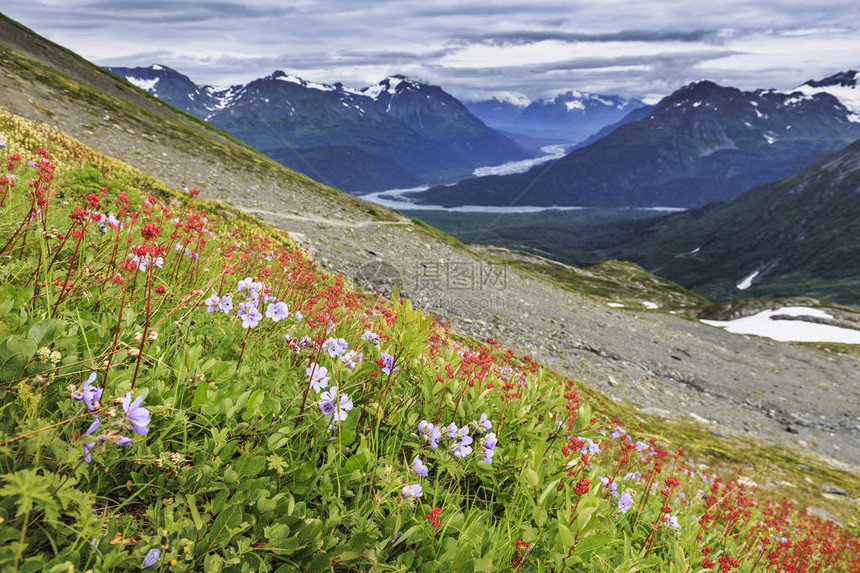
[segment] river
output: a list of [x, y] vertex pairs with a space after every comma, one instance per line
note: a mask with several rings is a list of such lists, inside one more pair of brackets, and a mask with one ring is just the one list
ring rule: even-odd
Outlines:
[[[438, 211], [506, 214], [511, 213], [532, 213], [550, 210], [578, 210], [591, 208], [579, 206], [503, 206], [481, 205], [466, 205], [454, 207], [447, 207], [440, 205], [415, 203], [408, 195], [428, 190], [431, 186], [425, 185], [420, 187], [387, 190], [361, 195], [359, 198], [387, 207], [403, 211]], [[531, 159], [510, 162], [495, 166], [487, 166], [476, 168], [473, 172], [474, 177], [483, 177], [493, 175], [506, 175], [525, 172], [538, 165], [563, 157], [570, 145], [549, 145], [541, 148], [542, 155]], [[645, 208], [633, 208], [638, 210], [662, 212], [674, 212], [683, 211], [687, 209], [668, 207], [649, 207]]]

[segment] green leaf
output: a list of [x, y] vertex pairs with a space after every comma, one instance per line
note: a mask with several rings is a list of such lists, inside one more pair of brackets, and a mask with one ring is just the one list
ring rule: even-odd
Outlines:
[[205, 381], [200, 381], [198, 384], [193, 397], [191, 405], [192, 407], [197, 408], [206, 403], [208, 396], [208, 383]]
[[575, 538], [573, 533], [568, 526], [561, 523], [558, 524], [559, 534], [559, 538], [561, 542], [563, 548], [569, 548], [573, 546], [575, 542]]
[[32, 510], [37, 503], [40, 509], [45, 511], [46, 515], [51, 514], [57, 517], [60, 507], [56, 500], [50, 493], [51, 480], [45, 476], [39, 475], [35, 469], [28, 469], [1, 476], [6, 483], [0, 490], [0, 495], [7, 496], [17, 496], [15, 503], [17, 508], [16, 515], [21, 516]]
[[32, 325], [28, 333], [28, 338], [34, 342], [35, 342], [37, 347], [47, 346], [53, 339], [54, 334], [59, 325], [59, 321], [52, 319], [44, 319]]
[[576, 555], [583, 555], [608, 544], [613, 540], [612, 536], [605, 534], [595, 534], [580, 540], [575, 547], [573, 554]]

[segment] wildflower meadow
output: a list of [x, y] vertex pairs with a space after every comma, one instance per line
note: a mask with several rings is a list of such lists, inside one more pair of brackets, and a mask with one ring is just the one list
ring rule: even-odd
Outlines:
[[279, 232], [204, 199], [188, 184], [175, 191], [66, 137], [7, 114], [0, 114], [0, 142], [5, 163], [0, 181], [0, 569], [6, 571], [432, 571], [701, 571], [843, 572], [860, 570], [858, 539], [834, 523], [814, 517], [789, 500], [770, 498], [736, 473], [721, 475], [625, 421], [592, 409], [584, 386], [545, 370], [531, 356], [519, 356], [490, 339], [475, 342], [454, 336], [446, 325], [395, 294], [392, 300], [355, 290], [341, 277], [324, 272]]

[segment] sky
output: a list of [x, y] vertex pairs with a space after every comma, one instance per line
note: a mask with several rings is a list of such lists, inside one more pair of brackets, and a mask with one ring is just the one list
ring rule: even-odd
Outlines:
[[744, 89], [771, 88], [786, 89], [842, 71], [860, 68], [860, 2], [823, 0], [701, 0], [697, 1], [605, 0], [242, 0], [7, 0], [1, 12], [99, 65], [135, 67], [157, 63], [177, 69], [199, 84], [225, 85], [243, 83], [280, 69], [314, 82], [341, 82], [356, 89], [373, 84], [388, 75], [401, 74], [442, 87], [461, 99], [479, 99], [506, 92], [522, 94], [533, 100], [572, 90], [652, 98], [664, 95], [691, 81], [706, 79]]

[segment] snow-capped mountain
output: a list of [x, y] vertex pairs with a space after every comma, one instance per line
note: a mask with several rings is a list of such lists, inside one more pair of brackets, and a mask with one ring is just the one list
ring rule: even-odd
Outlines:
[[487, 100], [465, 102], [470, 111], [491, 126], [504, 132], [559, 143], [575, 143], [581, 141], [606, 126], [617, 122], [630, 112], [645, 105], [641, 100], [624, 98], [618, 96], [593, 94], [572, 90], [554, 97], [532, 102], [523, 96], [511, 97], [519, 94], [502, 94]]
[[808, 95], [819, 93], [827, 93], [835, 97], [847, 108], [856, 114], [860, 114], [860, 72], [850, 70], [850, 71], [838, 73], [819, 81], [811, 80], [796, 88], [793, 92], [799, 92]]
[[[405, 181], [404, 173], [418, 180], [433, 181], [471, 172], [475, 167], [502, 163], [525, 158], [525, 153], [515, 143], [488, 127], [475, 117], [458, 101], [439, 87], [431, 86], [400, 76], [392, 76], [361, 90], [349, 88], [340, 83], [330, 84], [311, 82], [280, 70], [245, 84], [222, 88], [195, 85], [190, 79], [164, 66], [157, 65], [147, 68], [109, 68], [115, 73], [168, 102], [205, 120], [257, 148], [301, 170], [303, 149], [307, 149], [307, 163], [326, 167], [325, 172], [308, 169], [308, 174], [351, 191], [381, 190], [392, 183], [385, 166], [397, 166], [396, 181]], [[358, 171], [366, 175], [358, 185], [354, 177], [331, 178], [332, 173], [353, 174]], [[355, 170], [353, 164], [359, 157], [365, 159], [361, 170]]]
[[420, 195], [427, 202], [444, 204], [642, 206], [694, 207], [735, 196], [758, 184], [787, 177], [799, 169], [843, 148], [860, 137], [860, 120], [829, 93], [804, 94], [797, 92], [788, 94], [770, 90], [747, 92], [705, 81], [688, 84], [660, 101], [646, 116], [622, 125], [589, 145], [576, 149], [550, 166], [545, 165], [523, 174], [465, 180], [454, 186], [433, 188]]

